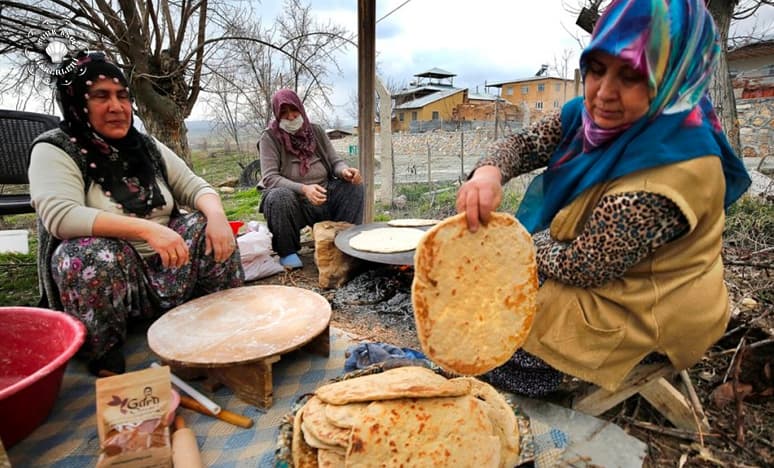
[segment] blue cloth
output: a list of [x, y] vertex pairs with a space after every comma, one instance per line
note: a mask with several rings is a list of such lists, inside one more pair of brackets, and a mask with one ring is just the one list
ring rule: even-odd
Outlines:
[[589, 188], [634, 172], [710, 155], [718, 156], [721, 160], [726, 182], [724, 204], [726, 208], [745, 192], [751, 181], [741, 160], [735, 155], [726, 138], [706, 91], [718, 51], [716, 34], [711, 17], [701, 0], [675, 0], [668, 3], [664, 0], [631, 0], [613, 2], [597, 24], [590, 43], [581, 56], [581, 67], [584, 71], [589, 52], [601, 51], [624, 60], [647, 77], [654, 96], [647, 114], [604, 144], [595, 147], [584, 143], [588, 140], [584, 127], [584, 98], [575, 98], [562, 108], [562, 138], [544, 173], [533, 179], [516, 214], [521, 223], [532, 233], [548, 228], [556, 213]]
[[362, 343], [351, 346], [345, 351], [345, 364], [344, 369], [346, 373], [357, 369], [361, 369], [377, 363], [393, 360], [417, 360], [421, 364], [427, 360], [426, 356], [419, 351], [409, 348], [400, 348], [386, 343], [374, 342]]

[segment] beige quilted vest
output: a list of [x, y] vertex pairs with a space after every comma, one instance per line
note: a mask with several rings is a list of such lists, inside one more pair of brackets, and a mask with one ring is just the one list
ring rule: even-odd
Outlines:
[[661, 248], [626, 272], [624, 276], [599, 287], [586, 289], [570, 286], [551, 280], [545, 282], [538, 292], [538, 309], [532, 329], [524, 349], [564, 372], [613, 391], [643, 357], [654, 351], [666, 354], [678, 370], [695, 364], [707, 349], [724, 333], [729, 316], [728, 294], [724, 283], [721, 255], [721, 240], [725, 219], [723, 204], [725, 183], [719, 158], [708, 156], [666, 166], [640, 171], [589, 189], [557, 214], [550, 226], [552, 236], [561, 241], [569, 241], [576, 237], [599, 199], [605, 195], [625, 192], [644, 191], [661, 194], [676, 203], [690, 223], [690, 231]]

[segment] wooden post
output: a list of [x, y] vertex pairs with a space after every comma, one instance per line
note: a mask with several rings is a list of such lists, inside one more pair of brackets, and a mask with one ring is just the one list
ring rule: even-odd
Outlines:
[[376, 77], [376, 88], [380, 103], [380, 117], [381, 127], [380, 131], [381, 143], [381, 181], [378, 199], [389, 206], [391, 205], [393, 197], [394, 173], [394, 167], [392, 145], [392, 129], [391, 124], [392, 106], [390, 93], [379, 77]]
[[375, 0], [360, 0], [358, 5], [358, 73], [359, 143], [359, 160], [365, 186], [365, 191], [363, 215], [363, 223], [369, 223], [373, 221], [374, 193], [375, 176], [374, 165], [374, 116], [375, 68]]

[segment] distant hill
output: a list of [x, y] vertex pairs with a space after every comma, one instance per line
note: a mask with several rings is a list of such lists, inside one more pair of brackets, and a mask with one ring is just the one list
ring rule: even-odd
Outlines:
[[209, 137], [214, 131], [214, 122], [205, 120], [186, 120], [186, 126], [188, 130], [188, 135], [189, 141], [195, 141], [196, 139], [200, 139]]

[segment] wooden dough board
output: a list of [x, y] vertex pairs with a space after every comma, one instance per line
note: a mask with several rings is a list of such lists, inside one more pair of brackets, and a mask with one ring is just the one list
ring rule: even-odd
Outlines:
[[242, 400], [262, 408], [268, 408], [272, 402], [272, 364], [280, 359], [281, 355], [303, 347], [309, 351], [325, 356], [329, 355], [329, 325], [332, 309], [325, 298], [311, 291], [300, 288], [268, 285], [229, 289], [198, 298], [170, 310], [151, 325], [147, 333], [149, 348], [181, 378], [207, 377], [207, 386], [212, 389], [221, 384], [226, 385]]

